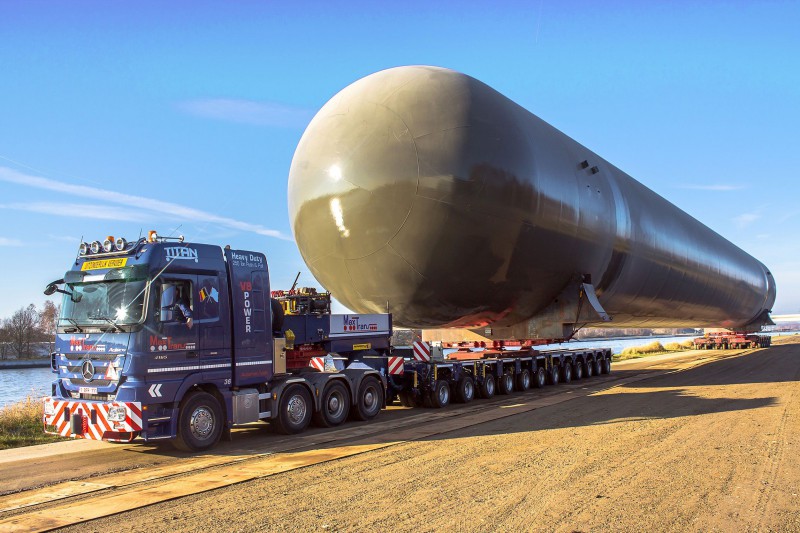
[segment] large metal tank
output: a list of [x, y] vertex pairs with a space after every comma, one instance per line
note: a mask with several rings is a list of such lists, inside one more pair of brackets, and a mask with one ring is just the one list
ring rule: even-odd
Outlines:
[[292, 228], [302, 256], [318, 281], [346, 306], [360, 313], [392, 311], [397, 326], [491, 328], [492, 337], [562, 336], [556, 330], [603, 322], [606, 311], [614, 327], [649, 327], [714, 326], [751, 329], [766, 321], [775, 297], [775, 282], [766, 266], [591, 151], [478, 80], [449, 69], [411, 65], [382, 71], [358, 80], [333, 97], [310, 122], [295, 152], [289, 176], [289, 209]]

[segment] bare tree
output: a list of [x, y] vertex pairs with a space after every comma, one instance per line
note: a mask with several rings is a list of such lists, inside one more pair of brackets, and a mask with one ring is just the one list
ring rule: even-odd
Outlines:
[[39, 327], [42, 339], [50, 344], [50, 351], [52, 351], [54, 341], [57, 331], [58, 318], [59, 318], [61, 307], [60, 305], [56, 305], [48, 299], [39, 313]]
[[7, 322], [7, 327], [11, 345], [18, 355], [29, 354], [31, 341], [32, 342], [39, 332], [39, 323], [40, 319], [39, 314], [34, 304], [30, 304], [26, 307], [23, 307], [17, 310]]
[[10, 335], [10, 331], [8, 325], [8, 319], [2, 319], [0, 322], [0, 360], [6, 359], [11, 347], [10, 341], [11, 341]]

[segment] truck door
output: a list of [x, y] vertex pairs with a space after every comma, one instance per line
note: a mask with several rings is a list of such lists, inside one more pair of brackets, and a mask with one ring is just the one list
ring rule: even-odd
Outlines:
[[216, 382], [221, 386], [229, 386], [231, 382], [231, 356], [229, 334], [229, 328], [227, 324], [229, 304], [227, 290], [227, 281], [223, 273], [218, 275], [198, 275], [195, 290], [195, 305], [194, 309], [195, 325], [198, 331], [199, 341], [199, 357], [202, 366], [204, 380]]
[[269, 280], [266, 259], [262, 253], [225, 249], [225, 256], [229, 272], [232, 327], [232, 345], [234, 362], [233, 377], [233, 386], [254, 385], [264, 383], [273, 376], [273, 355]]
[[[198, 329], [194, 323], [194, 316], [196, 276], [171, 274], [161, 278], [156, 299], [159, 316], [158, 332], [149, 336], [151, 360], [151, 367], [161, 367], [165, 369], [186, 368], [191, 370], [180, 372], [181, 376], [199, 370]], [[173, 371], [159, 372], [159, 376], [170, 377]], [[191, 315], [192, 321], [185, 315]]]

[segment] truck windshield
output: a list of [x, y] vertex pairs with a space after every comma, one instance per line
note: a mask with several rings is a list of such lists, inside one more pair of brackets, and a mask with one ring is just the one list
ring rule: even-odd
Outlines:
[[137, 324], [142, 320], [147, 287], [147, 279], [105, 279], [100, 281], [88, 281], [76, 283], [68, 283], [68, 290], [73, 294], [64, 296], [59, 326], [64, 328], [85, 326], [100, 327], [114, 327]]

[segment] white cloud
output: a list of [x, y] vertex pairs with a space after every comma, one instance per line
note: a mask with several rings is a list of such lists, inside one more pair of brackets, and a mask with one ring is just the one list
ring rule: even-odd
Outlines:
[[0, 246], [22, 246], [22, 242], [20, 240], [11, 238], [4, 237], [0, 237]]
[[733, 219], [739, 228], [743, 228], [751, 224], [761, 218], [761, 214], [758, 212], [748, 212], [737, 216]]
[[304, 128], [315, 114], [312, 110], [271, 102], [262, 102], [239, 99], [215, 98], [217, 99], [199, 99], [180, 102], [177, 107], [187, 113], [202, 117], [233, 122], [259, 125], [295, 128]]
[[[174, 203], [100, 188], [61, 182], [42, 177], [25, 174], [6, 167], [0, 167], [0, 180], [17, 184], [81, 197], [82, 199], [91, 198], [101, 200], [106, 203], [114, 203], [135, 208], [132, 210], [120, 211], [119, 208], [106, 208], [117, 213], [114, 218], [135, 221], [145, 221], [151, 219], [146, 212], [153, 212], [181, 220], [197, 223], [215, 224], [228, 228], [291, 241], [292, 239], [276, 230]], [[63, 204], [33, 203], [29, 204], [13, 204], [5, 207], [15, 209], [23, 209], [51, 214], [79, 216], [94, 218], [111, 218], [108, 210], [104, 211], [96, 206], [87, 206], [85, 211], [75, 209], [71, 211], [64, 209]], [[44, 211], [59, 204], [62, 208], [52, 211]], [[76, 208], [83, 204], [71, 204]], [[98, 213], [93, 217], [92, 212]]]
[[707, 185], [681, 185], [677, 187], [684, 189], [696, 190], [715, 191], [732, 191], [745, 189], [745, 186], [741, 185], [725, 184], [711, 184]]
[[61, 216], [108, 220], [116, 220], [134, 222], [146, 222], [152, 219], [148, 214], [125, 208], [87, 204], [58, 202], [31, 202], [29, 203], [20, 203], [0, 204], [0, 209], [9, 209], [40, 213], [52, 216]]

